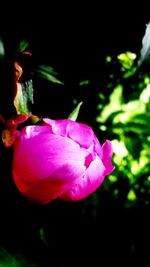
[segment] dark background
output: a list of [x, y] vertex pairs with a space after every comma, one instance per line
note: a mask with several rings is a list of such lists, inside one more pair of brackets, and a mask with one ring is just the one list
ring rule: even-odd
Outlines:
[[[50, 85], [51, 90], [49, 92], [49, 84], [42, 82], [37, 87], [37, 104], [35, 111], [45, 114], [50, 113], [53, 118], [64, 117], [71, 111], [73, 97], [86, 101], [79, 119], [94, 127], [95, 109], [95, 91], [81, 92], [78, 85], [80, 80], [91, 79], [94, 85], [98, 85], [103, 78], [103, 60], [106, 54], [117, 54], [128, 50], [139, 54], [146, 25], [149, 21], [149, 15], [146, 7], [142, 7], [138, 13], [137, 6], [132, 9], [129, 5], [120, 2], [117, 6], [112, 8], [108, 2], [105, 8], [91, 3], [81, 6], [73, 3], [65, 6], [58, 3], [54, 6], [35, 3], [33, 10], [28, 3], [20, 3], [18, 11], [12, 12], [10, 17], [6, 11], [1, 28], [1, 35], [6, 45], [6, 51], [11, 57], [20, 39], [25, 38], [29, 40], [33, 53], [34, 62], [44, 64], [49, 64], [54, 67], [65, 86]], [[1, 184], [1, 203], [0, 244], [12, 255], [21, 254], [28, 259], [42, 267], [57, 266], [86, 266], [89, 262], [93, 266], [106, 266], [107, 264], [118, 265], [142, 262], [146, 266], [149, 250], [149, 222], [148, 209], [125, 209], [107, 193], [101, 193], [101, 198], [98, 205], [96, 219], [93, 215], [93, 203], [86, 207], [86, 202], [76, 203], [64, 203], [57, 201], [44, 206], [37, 206], [30, 203], [19, 195], [11, 182], [11, 161], [7, 160], [11, 157], [12, 150], [1, 151], [1, 166], [6, 166], [7, 171], [1, 170], [4, 178]], [[44, 228], [45, 237], [42, 242], [38, 230]], [[23, 266], [30, 266], [21, 259]], [[90, 195], [88, 202], [93, 201]]]
[[[139, 55], [140, 53], [142, 38], [146, 29], [146, 25], [149, 21], [149, 12], [145, 5], [130, 5], [130, 3], [124, 3], [120, 4], [107, 2], [102, 4], [98, 3], [69, 3], [38, 3], [32, 5], [26, 2], [22, 5], [16, 4], [16, 11], [13, 6], [13, 12], [4, 12], [5, 15], [0, 26], [2, 36], [5, 42], [6, 49], [6, 53], [10, 59], [14, 54], [19, 41], [23, 38], [29, 40], [35, 64], [50, 64], [58, 73], [58, 78], [64, 82], [64, 86], [54, 86], [38, 81], [35, 92], [37, 107], [34, 111], [42, 113], [44, 107], [46, 115], [49, 111], [52, 117], [66, 117], [72, 109], [72, 99], [74, 98], [84, 102], [81, 112], [81, 119], [87, 122], [88, 115], [91, 124], [94, 118], [95, 100], [96, 93], [105, 78], [104, 59], [109, 53], [112, 57], [128, 50]], [[79, 81], [88, 79], [92, 81], [92, 91], [82, 92], [79, 87]]]

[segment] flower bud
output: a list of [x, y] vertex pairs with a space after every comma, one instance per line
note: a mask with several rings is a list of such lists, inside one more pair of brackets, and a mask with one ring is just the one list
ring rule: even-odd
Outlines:
[[111, 158], [113, 153], [111, 142], [107, 140], [102, 146], [91, 128], [87, 125], [73, 121], [69, 119], [59, 120], [43, 119], [43, 125], [26, 126], [23, 130], [20, 131], [14, 144], [13, 169], [13, 179], [19, 191], [31, 201], [41, 204], [45, 204], [57, 198], [60, 198], [66, 201], [78, 201], [83, 199], [93, 193], [102, 183], [106, 175], [108, 175], [115, 169], [111, 162]]

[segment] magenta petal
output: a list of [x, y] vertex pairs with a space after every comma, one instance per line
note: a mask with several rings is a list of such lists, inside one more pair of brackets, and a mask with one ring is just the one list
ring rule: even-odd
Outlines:
[[106, 141], [102, 146], [103, 155], [102, 160], [104, 165], [106, 169], [105, 171], [105, 175], [109, 175], [115, 168], [112, 164], [111, 159], [113, 153], [113, 149], [112, 144], [109, 140], [106, 140]]
[[90, 147], [90, 146], [95, 138], [93, 130], [87, 125], [73, 121], [68, 119], [60, 120], [55, 121], [57, 120], [46, 119], [46, 118], [42, 120], [51, 127], [53, 133], [56, 134], [64, 136], [67, 136], [76, 142], [81, 146], [86, 148]]
[[[31, 195], [29, 197], [32, 199], [36, 191], [40, 190], [40, 186], [44, 188], [45, 186], [45, 191], [49, 193], [49, 200], [57, 196], [63, 192], [76, 178], [81, 176], [86, 169], [84, 165], [85, 159], [85, 155], [84, 150], [81, 150], [78, 144], [67, 138], [60, 136], [47, 133], [47, 126], [43, 126], [38, 129], [38, 126], [29, 126], [21, 132], [24, 133], [21, 138], [19, 138], [15, 145], [14, 149], [13, 168], [13, 174], [14, 180], [19, 189], [23, 193], [22, 187], [26, 189], [27, 187]], [[38, 130], [42, 129], [41, 130], [41, 134], [38, 134]], [[35, 201], [39, 202], [39, 199], [35, 199]], [[40, 199], [41, 197], [39, 193]]]
[[47, 126], [31, 126], [33, 125], [25, 127], [24, 127], [22, 131], [18, 133], [21, 133], [17, 135], [19, 136], [17, 137], [19, 137], [17, 141], [20, 140], [18, 141], [22, 142], [27, 139], [30, 139], [36, 136], [40, 135], [40, 136], [45, 133], [49, 134], [49, 127]]
[[32, 181], [22, 181], [16, 174], [14, 170], [13, 172], [13, 178], [16, 185], [19, 191], [24, 195], [30, 200], [39, 204], [44, 204], [48, 203], [53, 200], [59, 197], [60, 193], [61, 194], [69, 188], [69, 184], [60, 184], [56, 182], [51, 182], [48, 180], [37, 180], [37, 181], [32, 183]]
[[22, 131], [18, 131], [18, 135], [14, 144], [13, 171], [13, 179], [19, 191], [32, 201], [43, 204], [49, 202], [58, 197], [70, 201], [77, 201], [83, 199], [93, 193], [101, 184], [105, 176], [109, 174], [113, 171], [114, 167], [111, 162], [113, 151], [111, 142], [107, 140], [102, 147], [98, 139], [91, 128], [89, 126], [66, 119], [62, 120], [53, 120], [44, 118], [44, 126], [27, 126]]
[[67, 119], [59, 120], [53, 120], [45, 118], [43, 120], [45, 124], [45, 125], [49, 125], [50, 127], [50, 132], [54, 134], [59, 135], [66, 137], [68, 136], [68, 133], [71, 126], [74, 125], [75, 122], [71, 120]]
[[69, 137], [73, 140], [77, 142], [77, 143], [81, 145], [80, 146], [85, 148], [89, 148], [93, 142], [94, 138], [94, 134], [92, 129], [87, 125], [79, 123], [77, 123], [73, 125], [72, 126], [69, 131]]
[[101, 158], [102, 158], [103, 152], [102, 153], [102, 148], [100, 142], [94, 133], [94, 140], [93, 138], [94, 146], [94, 150], [97, 155]]
[[92, 193], [100, 186], [103, 181], [104, 177], [105, 168], [101, 160], [97, 155], [95, 159], [95, 160], [91, 162], [90, 166], [89, 167], [79, 179], [77, 179], [72, 187], [64, 194], [60, 197], [62, 199], [68, 201], [78, 201], [83, 199], [88, 196]]

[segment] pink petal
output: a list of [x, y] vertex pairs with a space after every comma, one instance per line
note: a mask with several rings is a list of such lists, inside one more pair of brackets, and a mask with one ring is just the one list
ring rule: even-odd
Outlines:
[[[88, 148], [93, 143], [94, 139], [95, 141], [98, 146], [97, 141], [98, 141], [92, 129], [87, 125], [73, 121], [68, 119], [60, 120], [55, 121], [57, 120], [46, 119], [46, 118], [42, 120], [48, 125], [51, 126], [51, 132], [54, 132], [52, 133], [64, 136], [67, 136], [76, 142], [82, 147]], [[98, 149], [100, 148], [99, 146]]]
[[93, 142], [94, 138], [94, 133], [92, 129], [87, 125], [79, 123], [77, 123], [73, 125], [72, 126], [69, 131], [69, 137], [74, 140], [79, 144], [80, 144], [80, 146], [85, 148], [89, 148]]
[[24, 127], [22, 131], [20, 132], [19, 137], [19, 141], [23, 142], [23, 140], [34, 138], [36, 136], [41, 136], [43, 134], [47, 134], [45, 133], [49, 134], [49, 126], [37, 126], [29, 125], [31, 126]]
[[102, 158], [103, 152], [102, 153], [102, 148], [100, 142], [96, 136], [94, 132], [94, 140], [93, 138], [94, 146], [94, 150], [96, 154], [97, 152], [97, 155], [101, 158]]
[[47, 180], [37, 180], [37, 181], [32, 183], [31, 181], [22, 181], [16, 174], [14, 170], [13, 174], [13, 178], [17, 187], [20, 192], [24, 195], [31, 201], [35, 202], [39, 204], [44, 204], [48, 203], [53, 200], [57, 198], [61, 194], [65, 191], [69, 189], [69, 184], [60, 184], [56, 182], [51, 182]]
[[[49, 199], [54, 198], [67, 189], [73, 181], [82, 175], [86, 168], [84, 165], [85, 161], [85, 154], [84, 150], [81, 150], [78, 144], [67, 138], [60, 136], [52, 134], [47, 133], [47, 126], [28, 126], [22, 132], [22, 136], [17, 141], [14, 147], [13, 170], [13, 174], [14, 180], [17, 186], [21, 192], [25, 194], [24, 190], [30, 192], [30, 196], [31, 200], [34, 196], [34, 195], [39, 193], [39, 199], [35, 197], [34, 201], [41, 201], [42, 193], [41, 189], [43, 185], [43, 196], [44, 194], [44, 186], [46, 192], [49, 192]], [[41, 134], [38, 133], [41, 129]]]
[[49, 125], [50, 127], [50, 132], [54, 134], [60, 135], [66, 137], [68, 136], [68, 132], [72, 124], [73, 126], [74, 122], [74, 121], [68, 119], [58, 120], [53, 120], [45, 118], [43, 120], [45, 124], [45, 125]]
[[[48, 178], [52, 173], [51, 179], [56, 179], [56, 178], [65, 182], [66, 180], [65, 176], [69, 177], [69, 179], [73, 179], [77, 177], [78, 174], [85, 170], [84, 164], [85, 160], [85, 154], [84, 150], [81, 150], [78, 144], [67, 138], [62, 137], [47, 133], [42, 132], [42, 135], [35, 135], [34, 137], [26, 139], [21, 139], [21, 142], [18, 142], [14, 150], [14, 161], [18, 168], [21, 164], [27, 174], [27, 170], [31, 180], [31, 177], [41, 178]], [[33, 126], [32, 128], [32, 134], [37, 132], [33, 132]], [[20, 175], [22, 172], [21, 168], [17, 169], [21, 171]]]
[[83, 199], [91, 194], [100, 186], [103, 181], [104, 177], [105, 168], [101, 160], [97, 155], [95, 159], [95, 160], [91, 162], [90, 166], [88, 167], [82, 176], [80, 176], [80, 178], [76, 180], [73, 186], [64, 194], [60, 197], [62, 199], [68, 201], [78, 201]]
[[113, 148], [111, 142], [108, 140], [106, 140], [106, 141], [102, 146], [103, 155], [102, 160], [104, 165], [106, 169], [105, 171], [105, 175], [108, 175], [116, 168], [112, 165], [111, 158], [113, 154]]

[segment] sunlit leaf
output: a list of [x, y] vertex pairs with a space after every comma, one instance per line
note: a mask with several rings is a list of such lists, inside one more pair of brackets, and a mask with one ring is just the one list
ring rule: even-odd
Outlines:
[[110, 55], [107, 55], [105, 60], [106, 62], [106, 64], [111, 62], [112, 60], [112, 59]]
[[119, 112], [121, 111], [121, 107], [123, 99], [123, 86], [120, 84], [118, 84], [114, 89], [109, 98], [109, 103], [106, 105], [105, 106], [100, 114], [96, 119], [96, 120], [100, 122], [104, 122], [108, 119], [110, 115], [113, 115], [111, 114], [115, 112]]
[[137, 197], [136, 196], [135, 191], [132, 189], [131, 189], [128, 194], [127, 197], [127, 199], [131, 201], [135, 201]]
[[146, 84], [148, 85], [145, 87], [140, 95], [140, 98], [139, 99], [144, 103], [149, 103], [150, 97], [150, 84]]
[[125, 79], [130, 77], [134, 75], [137, 70], [137, 67], [133, 67], [127, 71], [123, 74], [123, 78], [125, 78]]
[[84, 102], [80, 102], [77, 106], [70, 114], [68, 117], [68, 119], [70, 119], [74, 121], [76, 121], [77, 118], [80, 110], [80, 108], [83, 103]]
[[108, 178], [111, 183], [114, 183], [118, 180], [116, 176], [113, 175], [109, 175]]
[[127, 53], [123, 53], [119, 55], [117, 56], [119, 57], [117, 57], [124, 68], [125, 69], [131, 69], [132, 65], [133, 66], [135, 58], [136, 58], [136, 54], [135, 53], [131, 53], [130, 51], [125, 52]]
[[[118, 62], [112, 59], [108, 69], [106, 69], [106, 77], [103, 86], [99, 91], [99, 95], [105, 95], [105, 101], [99, 96], [99, 102], [97, 106], [98, 115], [95, 122], [99, 123], [99, 129], [104, 136], [109, 134], [109, 136], [112, 141], [114, 154], [113, 161], [116, 166], [116, 170], [113, 174], [114, 177], [108, 177], [107, 182], [108, 183], [107, 187], [110, 194], [121, 201], [125, 208], [130, 208], [139, 203], [143, 203], [143, 205], [150, 205], [149, 199], [149, 195], [146, 189], [148, 182], [147, 178], [150, 172], [150, 93], [150, 78], [144, 68], [139, 69], [138, 63], [136, 59], [136, 54], [127, 51], [117, 56]], [[143, 37], [143, 49], [141, 49], [141, 62], [150, 60], [150, 23], [148, 23], [144, 39]], [[126, 187], [120, 185], [125, 181]], [[108, 68], [108, 61], [106, 67]]]

